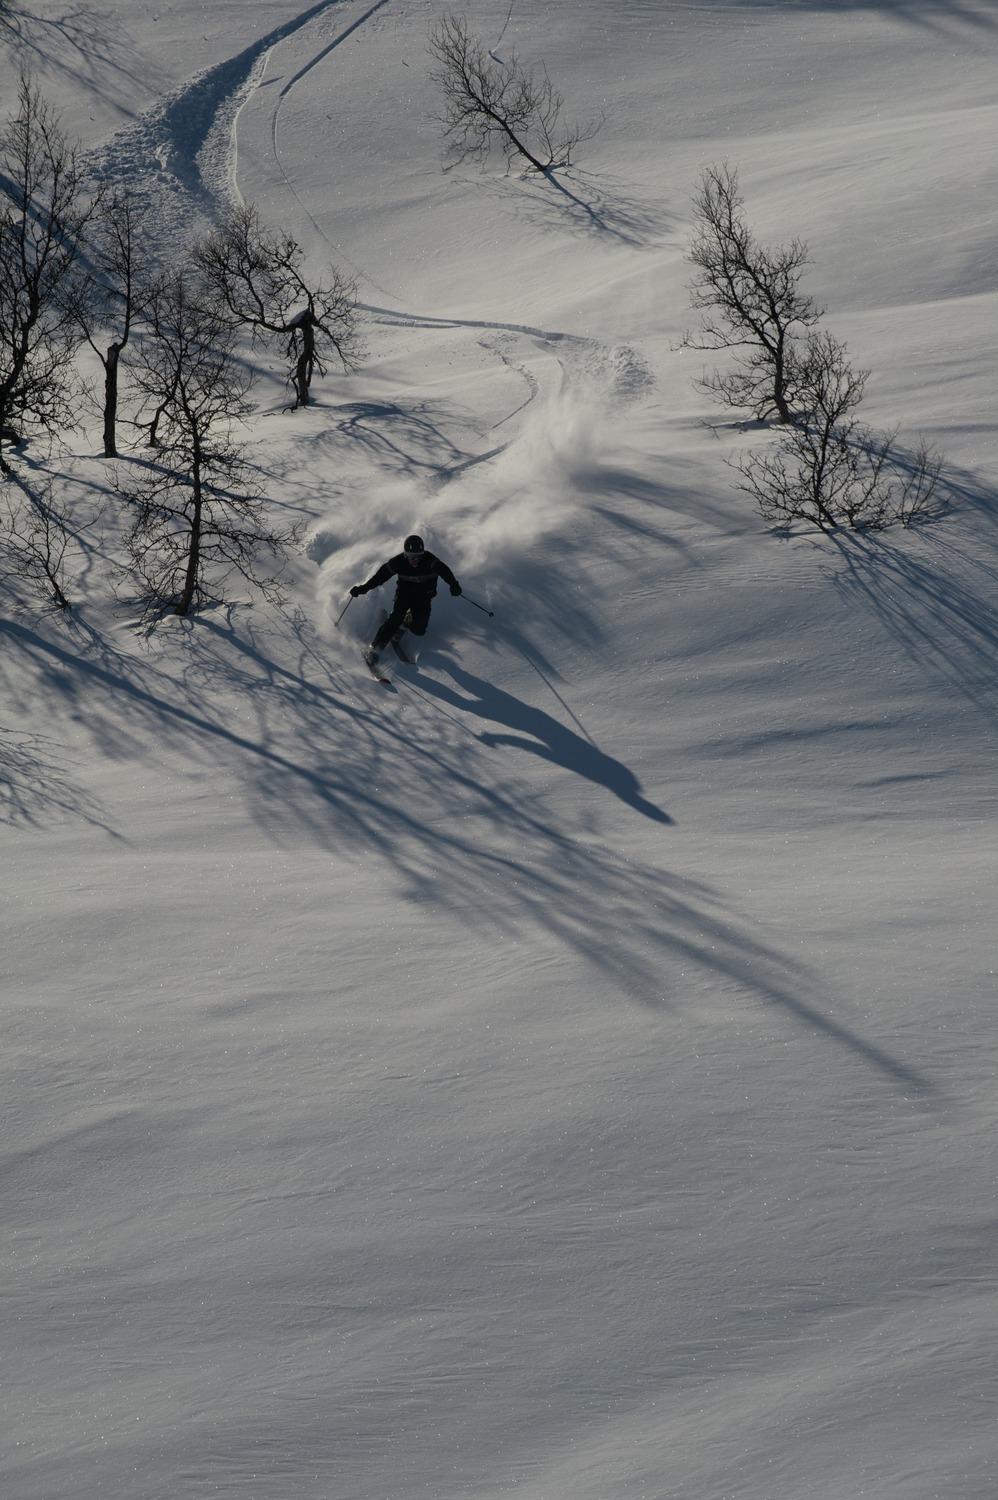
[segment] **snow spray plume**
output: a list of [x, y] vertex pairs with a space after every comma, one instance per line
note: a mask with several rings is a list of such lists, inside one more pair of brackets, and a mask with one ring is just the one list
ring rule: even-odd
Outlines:
[[488, 468], [466, 476], [461, 487], [465, 511], [472, 525], [468, 526], [460, 565], [470, 572], [488, 561], [493, 570], [504, 556], [519, 556], [543, 538], [555, 536], [571, 523], [580, 498], [576, 477], [594, 467], [599, 444], [599, 419], [589, 391], [562, 389], [528, 417], [517, 440]]

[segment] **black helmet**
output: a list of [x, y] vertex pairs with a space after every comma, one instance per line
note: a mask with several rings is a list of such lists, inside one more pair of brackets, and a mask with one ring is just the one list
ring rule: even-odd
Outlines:
[[410, 555], [417, 555], [422, 553], [425, 549], [423, 539], [417, 535], [410, 535], [405, 540], [403, 547], [405, 554]]

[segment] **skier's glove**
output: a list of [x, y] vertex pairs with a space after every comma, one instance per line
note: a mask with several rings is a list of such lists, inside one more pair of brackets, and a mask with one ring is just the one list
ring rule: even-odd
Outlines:
[[455, 581], [450, 586], [450, 591], [452, 596], [457, 596], [461, 595], [462, 591], [460, 584]]
[[355, 598], [360, 596], [366, 592], [365, 586], [352, 586], [349, 590], [351, 597]]

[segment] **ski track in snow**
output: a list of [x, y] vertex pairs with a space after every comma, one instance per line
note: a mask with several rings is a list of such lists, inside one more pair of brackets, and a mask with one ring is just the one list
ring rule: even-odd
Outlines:
[[[240, 112], [262, 82], [275, 49], [347, 1], [322, 0], [227, 59], [195, 77], [87, 157], [93, 174], [110, 186], [130, 189], [153, 236], [174, 249], [243, 199], [238, 180]], [[611, 347], [575, 334], [508, 322], [460, 319], [442, 314], [405, 313], [383, 305], [360, 301], [358, 310], [382, 326], [464, 331], [483, 335], [478, 344], [524, 381], [528, 396], [493, 423], [481, 452], [439, 471], [433, 483], [447, 483], [464, 471], [504, 454], [516, 437], [493, 441], [490, 434], [520, 415], [545, 394], [571, 395], [587, 404], [638, 399], [654, 386], [654, 378], [638, 352], [625, 346]], [[335, 247], [291, 181], [280, 158], [279, 127], [281, 108], [296, 86], [381, 10], [389, 0], [376, 0], [297, 68], [280, 90], [273, 108], [270, 131], [275, 168], [314, 230], [335, 256]], [[530, 350], [539, 346], [554, 357], [561, 374], [554, 387], [530, 365]], [[519, 340], [520, 358], [512, 358], [512, 340]]]
[[[278, 136], [278, 128], [281, 109], [285, 100], [299, 82], [387, 4], [389, 0], [375, 0], [374, 4], [335, 38], [311, 57], [307, 63], [297, 69], [280, 91], [271, 119], [271, 141], [274, 160], [286, 187], [298, 203], [319, 236], [329, 245], [328, 238], [296, 190], [281, 161]], [[278, 42], [285, 37], [276, 38], [268, 48], [268, 56]], [[237, 145], [233, 131], [232, 151], [236, 155]]]
[[216, 218], [218, 206], [227, 207], [235, 195], [234, 171], [237, 158], [236, 126], [241, 106], [256, 86], [271, 49], [324, 14], [344, 4], [346, 0], [323, 0], [271, 31], [235, 55], [197, 75], [87, 156], [92, 171], [111, 187], [130, 187], [141, 203], [146, 223], [173, 245], [190, 234], [202, 220]]
[[[548, 349], [566, 350], [566, 357], [558, 355], [564, 383], [586, 381], [603, 401], [632, 399], [654, 385], [654, 377], [637, 352], [627, 347], [609, 348], [597, 341], [564, 332], [553, 332], [534, 327], [503, 322], [460, 319], [437, 314], [402, 313], [389, 307], [361, 301], [358, 309], [383, 326], [451, 329], [496, 334], [508, 343], [512, 335], [543, 343]], [[384, 6], [388, 0], [379, 0], [294, 72], [280, 90], [272, 115], [270, 134], [275, 164], [285, 185], [316, 232], [335, 256], [336, 249], [282, 166], [279, 142], [279, 122], [282, 106], [295, 87]], [[528, 388], [528, 398], [493, 425], [493, 431], [527, 408], [542, 392], [542, 381], [525, 363], [513, 362], [497, 340], [480, 339], [479, 346], [494, 353], [503, 365], [521, 375]], [[499, 456], [510, 445], [505, 441], [441, 474], [445, 482], [469, 467]], [[238, 111], [233, 115], [230, 148], [234, 163], [238, 158]], [[278, 43], [293, 32], [288, 28], [268, 45], [268, 57]], [[256, 87], [262, 75], [262, 68], [247, 86]], [[369, 281], [362, 267], [352, 268]], [[569, 373], [569, 357], [574, 371]]]
[[[513, 418], [524, 415], [539, 401], [573, 403], [585, 408], [607, 407], [637, 399], [655, 385], [654, 376], [637, 351], [627, 345], [608, 346], [596, 340], [565, 332], [494, 320], [464, 319], [438, 314], [403, 313], [383, 305], [361, 302], [358, 309], [383, 326], [449, 330], [480, 335], [477, 344], [525, 382], [527, 397], [490, 426], [484, 440], [489, 445], [476, 454], [457, 456], [428, 474], [423, 484], [430, 495], [468, 472], [502, 456], [516, 443], [518, 434], [495, 443], [492, 436]], [[234, 94], [219, 101], [217, 123], [208, 134], [216, 143], [227, 142], [228, 164], [224, 170], [215, 162], [214, 183], [231, 183], [234, 195], [241, 199], [237, 178], [239, 113], [252, 91], [260, 86], [275, 49], [325, 10], [320, 6], [303, 17], [299, 24], [285, 26], [239, 56], [253, 61]], [[275, 166], [284, 185], [333, 256], [336, 251], [308, 203], [303, 200], [281, 162], [279, 139], [280, 112], [296, 86], [382, 9], [387, 0], [378, 0], [296, 69], [280, 90], [270, 120], [270, 139]], [[531, 367], [529, 352], [538, 348], [553, 359], [557, 373], [552, 383]], [[311, 538], [308, 555], [320, 564], [333, 549], [320, 531]], [[238, 58], [214, 71], [221, 77], [239, 76]], [[574, 721], [576, 716], [548, 681], [547, 687]], [[637, 789], [635, 805], [645, 805]], [[515, 347], [522, 357], [511, 357]], [[363, 276], [363, 268], [352, 267]]]

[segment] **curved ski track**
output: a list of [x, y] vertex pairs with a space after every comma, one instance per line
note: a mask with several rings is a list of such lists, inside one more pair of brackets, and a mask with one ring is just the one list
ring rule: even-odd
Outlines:
[[[522, 378], [527, 389], [526, 399], [493, 424], [492, 432], [528, 408], [541, 392], [541, 381], [528, 365], [513, 359], [501, 346], [520, 336], [550, 348], [562, 344], [579, 358], [571, 362], [578, 373], [580, 365], [592, 380], [595, 371], [610, 368], [610, 381], [600, 380], [603, 395], [625, 400], [652, 384], [654, 379], [634, 350], [624, 347], [612, 349], [596, 341], [569, 333], [549, 331], [536, 327], [499, 321], [459, 319], [442, 315], [408, 313], [369, 302], [360, 302], [359, 308], [384, 326], [474, 330], [496, 338], [480, 337], [479, 346], [495, 355], [502, 365]], [[280, 90], [271, 120], [271, 140], [275, 164], [284, 183], [319, 236], [335, 255], [343, 256], [333, 244], [290, 179], [281, 161], [278, 134], [281, 107], [296, 85], [389, 1], [377, 0], [368, 10], [294, 73]], [[498, 456], [509, 447], [508, 439], [441, 476], [446, 481], [468, 468]], [[561, 372], [561, 389], [571, 383], [568, 360], [556, 355]], [[233, 119], [231, 150], [234, 160], [238, 154], [237, 115]], [[275, 37], [267, 51], [271, 50], [283, 37]], [[363, 278], [363, 268], [353, 265], [353, 269]], [[286, 28], [284, 36], [290, 35], [297, 28]]]
[[[197, 75], [89, 156], [92, 169], [107, 184], [130, 189], [151, 232], [162, 243], [179, 247], [205, 221], [217, 220], [219, 209], [241, 199], [237, 178], [239, 113], [258, 86], [274, 49], [347, 1], [320, 0], [239, 52]], [[359, 308], [382, 326], [466, 330], [480, 334], [479, 345], [524, 382], [525, 396], [485, 433], [485, 451], [439, 477], [444, 483], [461, 470], [500, 455], [513, 439], [490, 441], [492, 433], [529, 409], [542, 393], [543, 381], [526, 353], [515, 358], [514, 344], [526, 341], [554, 356], [560, 375], [555, 394], [586, 386], [598, 389], [602, 400], [629, 400], [655, 382], [638, 354], [625, 346], [615, 348], [578, 335], [509, 322], [455, 318], [437, 314], [415, 314], [364, 301]], [[337, 258], [344, 259], [291, 182], [281, 160], [278, 137], [281, 107], [295, 87], [390, 2], [376, 0], [331, 40], [324, 43], [284, 84], [274, 103], [270, 132], [276, 170], [317, 234]], [[364, 279], [363, 267], [354, 270]]]

